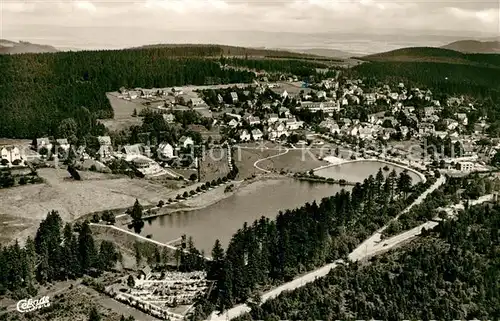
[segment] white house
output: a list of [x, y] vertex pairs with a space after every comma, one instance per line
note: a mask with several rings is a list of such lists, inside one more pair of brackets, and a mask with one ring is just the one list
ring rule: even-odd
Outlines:
[[364, 96], [367, 105], [373, 105], [376, 101], [376, 97], [374, 93], [369, 93], [365, 94], [365, 98]]
[[330, 132], [333, 134], [335, 133], [340, 134], [341, 130], [338, 124], [337, 123], [333, 124], [330, 128]]
[[51, 151], [53, 146], [49, 139], [50, 138], [40, 138], [36, 139], [36, 145], [35, 147], [39, 152], [41, 148], [45, 148], [50, 151], [50, 149]]
[[276, 123], [269, 127], [268, 132], [269, 140], [274, 140], [279, 139], [283, 136], [288, 136], [289, 134], [287, 130], [286, 131], [286, 126], [282, 123]]
[[65, 139], [57, 139], [56, 142], [59, 147], [65, 152], [66, 152], [70, 149], [70, 145], [67, 139], [63, 138]]
[[406, 126], [401, 126], [400, 129], [401, 135], [404, 137], [406, 137], [409, 131], [408, 127]]
[[330, 130], [332, 126], [336, 124], [336, 123], [333, 119], [329, 118], [327, 119], [326, 119], [319, 124], [319, 127], [322, 128]]
[[378, 112], [380, 113], [369, 114], [368, 117], [368, 122], [370, 122], [371, 124], [375, 124], [380, 123], [382, 122], [378, 122], [385, 116], [385, 112]]
[[107, 159], [111, 157], [112, 151], [112, 145], [110, 136], [99, 136], [97, 137], [100, 147], [98, 152], [102, 160], [103, 159]]
[[294, 118], [289, 118], [284, 121], [287, 130], [296, 130], [302, 127], [303, 127], [303, 121], [298, 121]]
[[301, 102], [301, 108], [304, 108], [309, 110], [312, 112], [323, 111], [321, 112], [328, 113], [339, 112], [340, 110], [340, 106], [338, 102]]
[[263, 134], [261, 130], [259, 129], [255, 129], [253, 130], [252, 130], [251, 134], [254, 140], [261, 140], [263, 138]]
[[268, 117], [268, 123], [271, 124], [277, 122], [279, 120], [279, 116], [276, 114], [269, 114]]
[[127, 93], [127, 97], [130, 101], [130, 99], [134, 100], [132, 99], [137, 99], [137, 98], [139, 94], [137, 91], [130, 91]]
[[162, 159], [169, 159], [174, 158], [174, 150], [173, 146], [168, 143], [164, 142], [162, 143], [160, 143], [157, 150], [158, 157]]
[[429, 117], [432, 116], [435, 112], [435, 111], [434, 107], [424, 107], [424, 113], [425, 117]]
[[198, 98], [191, 98], [190, 101], [190, 105], [193, 107], [201, 105], [203, 105], [206, 103], [202, 100], [204, 99]]
[[469, 172], [473, 170], [474, 168], [474, 164], [471, 162], [458, 162], [457, 167], [458, 170], [464, 172]]
[[261, 123], [260, 120], [260, 118], [256, 116], [248, 115], [250, 116], [245, 117], [245, 119], [249, 124], [249, 125], [253, 126], [251, 125], [256, 125]]
[[188, 136], [182, 136], [179, 140], [179, 145], [184, 148], [188, 148], [186, 147], [190, 146], [194, 145], [194, 142], [192, 138]]
[[468, 122], [468, 119], [467, 114], [463, 113], [457, 113], [456, 116], [458, 119], [462, 124], [462, 125], [467, 126]]
[[325, 91], [318, 91], [316, 94], [318, 98], [326, 98], [326, 96], [327, 96]]
[[230, 93], [232, 101], [233, 104], [238, 102], [238, 96], [236, 92], [232, 92]]
[[163, 116], [164, 120], [168, 123], [172, 123], [175, 122], [175, 117], [174, 115], [170, 113], [165, 113], [167, 114], [163, 114]]
[[458, 121], [451, 119], [445, 119], [446, 125], [448, 130], [453, 130], [458, 127], [459, 124]]
[[284, 107], [280, 107], [279, 110], [279, 114], [284, 114], [285, 117], [289, 117], [291, 114], [289, 108]]
[[22, 161], [22, 157], [21, 152], [19, 148], [14, 146], [10, 146], [8, 147], [2, 147], [0, 151], [1, 161], [5, 160], [11, 165], [15, 162], [20, 162]]
[[249, 132], [247, 132], [249, 131], [245, 129], [241, 131], [240, 136], [240, 140], [243, 141], [249, 141], [251, 138], [251, 136]]
[[127, 161], [131, 160], [137, 157], [142, 155], [141, 146], [140, 144], [135, 144], [131, 145], [127, 145], [123, 146], [123, 151]]
[[238, 126], [239, 122], [235, 119], [233, 118], [228, 124], [228, 126], [232, 128], [236, 128]]
[[288, 97], [288, 93], [285, 89], [281, 95], [282, 98], [284, 99]]

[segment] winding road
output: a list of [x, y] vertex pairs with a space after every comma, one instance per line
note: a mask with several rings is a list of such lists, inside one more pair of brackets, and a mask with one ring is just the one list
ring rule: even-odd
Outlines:
[[[437, 222], [432, 221], [424, 223], [420, 226], [387, 239], [381, 244], [381, 233], [386, 229], [390, 222], [376, 232], [348, 255], [349, 261], [356, 261], [368, 258], [386, 251], [398, 245], [411, 239], [420, 234], [423, 228], [429, 229], [437, 225]], [[264, 293], [261, 298], [261, 303], [276, 297], [285, 291], [291, 291], [301, 287], [308, 283], [312, 282], [318, 278], [326, 276], [331, 270], [342, 264], [349, 264], [342, 260], [338, 260], [334, 262], [317, 269]], [[250, 311], [250, 307], [246, 304], [240, 304], [230, 309], [219, 315], [215, 312], [210, 316], [209, 320], [230, 320]], [[426, 197], [440, 186], [446, 182], [446, 178], [442, 176], [394, 219], [397, 220], [399, 216], [405, 213], [415, 206], [421, 203]]]
[[271, 171], [264, 169], [258, 166], [257, 164], [263, 161], [278, 157], [286, 154], [290, 151], [289, 150], [288, 148], [285, 148], [285, 151], [281, 153], [264, 158], [258, 160], [254, 162], [253, 166], [257, 169], [266, 173], [270, 173]]

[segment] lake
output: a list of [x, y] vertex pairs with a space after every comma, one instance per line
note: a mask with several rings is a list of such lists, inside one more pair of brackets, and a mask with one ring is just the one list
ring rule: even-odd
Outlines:
[[[298, 208], [307, 202], [318, 201], [325, 197], [333, 196], [343, 188], [337, 185], [299, 181], [289, 178], [284, 179], [266, 180], [256, 182], [242, 188], [233, 195], [205, 208], [198, 210], [179, 212], [153, 219], [150, 223], [147, 221], [140, 235], [152, 234], [152, 238], [161, 242], [167, 242], [178, 238], [183, 234], [193, 237], [195, 246], [209, 255], [216, 239], [220, 240], [223, 246], [227, 246], [233, 234], [247, 221], [249, 225], [262, 216], [274, 219], [280, 210]], [[385, 163], [375, 162], [356, 162], [330, 167], [317, 171], [328, 177], [343, 178], [349, 181], [362, 181], [371, 174], [376, 174], [379, 168], [385, 166]], [[420, 181], [419, 177], [410, 171], [414, 182]], [[398, 173], [403, 169], [388, 165], [391, 171], [394, 167]], [[345, 186], [345, 190], [351, 190], [351, 186]]]

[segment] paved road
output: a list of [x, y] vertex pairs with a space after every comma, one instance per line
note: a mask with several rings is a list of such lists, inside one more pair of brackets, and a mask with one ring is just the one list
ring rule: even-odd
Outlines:
[[[350, 261], [355, 261], [370, 257], [384, 252], [395, 246], [412, 238], [421, 233], [422, 228], [430, 228], [438, 224], [437, 222], [428, 222], [418, 227], [395, 236], [386, 240], [380, 245], [380, 239], [381, 233], [388, 225], [380, 229], [373, 235], [359, 246], [352, 252], [348, 256]], [[277, 296], [285, 291], [291, 291], [301, 287], [318, 278], [326, 276], [331, 270], [344, 263], [342, 260], [338, 260], [333, 263], [331, 263], [293, 280], [269, 291], [262, 295], [262, 303]], [[228, 310], [219, 316], [214, 311], [208, 320], [230, 320], [250, 311], [250, 307], [245, 304], [240, 304]], [[395, 220], [402, 214], [408, 211], [414, 206], [419, 204], [425, 199], [427, 195], [446, 182], [445, 176], [441, 176], [436, 182], [409, 206], [396, 217]]]
[[[376, 247], [380, 242], [382, 238], [382, 234], [384, 230], [388, 227], [391, 222], [388, 222], [387, 224], [374, 233], [371, 237], [367, 239], [352, 252], [348, 257], [352, 260], [358, 257]], [[445, 176], [443, 175], [432, 185], [424, 192], [411, 204], [392, 220], [397, 220], [402, 214], [406, 213], [410, 210], [415, 206], [420, 204], [427, 196], [438, 188], [446, 182]]]

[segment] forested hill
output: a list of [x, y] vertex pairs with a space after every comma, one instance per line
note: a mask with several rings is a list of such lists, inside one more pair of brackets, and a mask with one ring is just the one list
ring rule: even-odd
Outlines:
[[496, 103], [500, 103], [500, 54], [465, 54], [451, 50], [436, 48], [405, 48], [384, 53], [361, 57], [365, 62], [344, 72], [347, 77], [356, 77], [377, 83], [386, 83], [403, 82], [409, 86], [429, 88], [437, 94], [453, 95], [458, 94], [469, 94], [475, 97], [490, 98]]
[[[121, 87], [141, 87], [145, 88], [174, 86], [187, 84], [202, 85], [210, 79], [219, 79], [223, 83], [250, 82], [255, 75], [247, 71], [221, 68], [217, 61], [191, 57], [199, 55], [191, 51], [184, 53], [185, 58], [172, 58], [173, 53], [165, 49], [144, 49], [140, 50], [97, 51], [64, 52], [39, 54], [0, 55], [0, 69], [2, 73], [0, 80], [0, 137], [31, 138], [47, 135], [56, 135], [59, 123], [65, 118], [74, 118], [78, 126], [77, 136], [81, 137], [87, 133], [97, 133], [103, 129], [95, 126], [95, 118], [108, 118], [113, 116], [112, 110], [104, 93], [114, 91]], [[214, 49], [204, 48], [205, 51]]]
[[430, 47], [415, 47], [411, 48], [404, 48], [391, 51], [365, 56], [358, 59], [374, 62], [432, 62], [441, 63], [460, 64], [485, 67], [500, 68], [500, 54], [468, 54], [459, 52], [454, 50]]
[[3, 39], [0, 39], [0, 54], [9, 54], [32, 53], [55, 52], [59, 51], [57, 49], [51, 46], [47, 45], [41, 45], [23, 41], [17, 42], [12, 41]]
[[[76, 135], [79, 139], [89, 133], [96, 135], [102, 133], [104, 128], [96, 123], [96, 118], [109, 118], [114, 115], [105, 93], [118, 90], [122, 86], [128, 88], [155, 88], [186, 85], [202, 85], [218, 83], [251, 83], [256, 74], [244, 68], [222, 68], [220, 58], [221, 48], [217, 46], [176, 46], [171, 48], [165, 48], [64, 52], [37, 54], [0, 55], [0, 69], [2, 73], [0, 80], [0, 137], [17, 138], [33, 138], [48, 135], [57, 135], [58, 127], [62, 120], [70, 118], [75, 119], [77, 130]], [[256, 67], [266, 71], [298, 74], [305, 76], [316, 74], [316, 68], [326, 67], [321, 62], [293, 59], [253, 59], [245, 57], [239, 59], [231, 58], [231, 66]]]
[[294, 52], [278, 49], [254, 48], [243, 47], [212, 44], [154, 44], [152, 45], [147, 45], [131, 49], [142, 49], [163, 48], [179, 56], [183, 56], [186, 51], [196, 53], [205, 56], [213, 56], [218, 57], [222, 55], [226, 56], [241, 57], [274, 57], [289, 58], [312, 59], [328, 59], [327, 57], [319, 55], [304, 53]]
[[422, 239], [374, 260], [369, 264], [354, 264], [339, 267], [331, 272], [325, 277], [292, 292], [284, 293], [276, 299], [265, 302], [262, 306], [254, 308], [251, 313], [239, 318], [239, 320], [423, 320], [500, 320], [500, 236], [498, 227], [500, 226], [500, 207], [497, 205], [492, 208], [488, 206], [472, 208], [461, 215], [458, 220], [441, 223], [437, 228]]
[[457, 41], [446, 45], [441, 47], [442, 48], [454, 50], [461, 52], [468, 53], [500, 53], [500, 41], [488, 41], [464, 40], [460, 40], [462, 41]]

